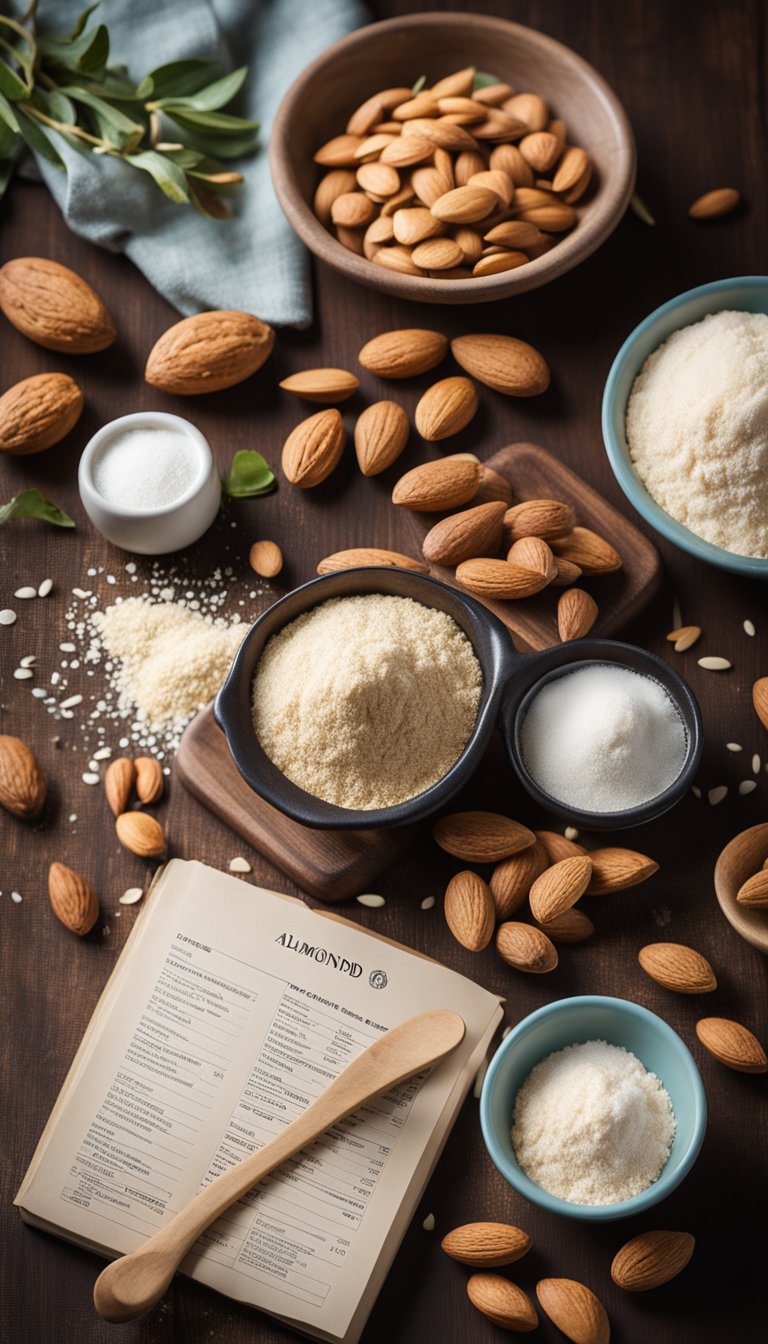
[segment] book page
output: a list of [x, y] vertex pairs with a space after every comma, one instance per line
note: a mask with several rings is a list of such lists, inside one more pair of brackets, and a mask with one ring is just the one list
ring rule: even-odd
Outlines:
[[63, 1102], [46, 1134], [17, 1200], [27, 1212], [111, 1253], [127, 1253], [168, 1220], [206, 1184], [280, 1133], [356, 1056], [390, 1027], [425, 1009], [448, 1005], [464, 1017], [468, 1035], [453, 1055], [430, 1073], [405, 1083], [348, 1118], [265, 1180], [210, 1228], [184, 1263], [184, 1270], [221, 1291], [301, 1324], [323, 1338], [343, 1338], [404, 1198], [465, 1065], [498, 1017], [498, 1000], [461, 976], [340, 922], [324, 920], [301, 903], [280, 898], [197, 864], [173, 861], [160, 879], [119, 969], [120, 993], [107, 994]]

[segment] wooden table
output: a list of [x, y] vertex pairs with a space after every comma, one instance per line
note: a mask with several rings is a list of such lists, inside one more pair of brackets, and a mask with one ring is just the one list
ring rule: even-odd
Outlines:
[[[4, 1094], [0, 1333], [11, 1344], [96, 1344], [119, 1336], [93, 1314], [90, 1290], [99, 1265], [94, 1256], [24, 1227], [10, 1203], [135, 912], [116, 903], [119, 893], [146, 878], [146, 867], [116, 844], [102, 793], [83, 784], [77, 719], [56, 725], [11, 673], [21, 656], [35, 652], [40, 684], [57, 664], [69, 591], [100, 563], [123, 580], [125, 559], [87, 524], [76, 491], [77, 455], [97, 426], [119, 414], [150, 406], [186, 414], [211, 438], [223, 465], [238, 447], [259, 447], [273, 464], [300, 410], [275, 387], [279, 376], [312, 363], [354, 367], [361, 341], [390, 326], [434, 324], [451, 335], [472, 330], [510, 332], [540, 347], [553, 368], [553, 387], [544, 398], [519, 402], [482, 391], [483, 412], [455, 445], [488, 456], [506, 442], [529, 438], [550, 447], [624, 508], [601, 446], [600, 393], [613, 355], [630, 328], [657, 304], [695, 283], [764, 269], [766, 252], [764, 29], [758, 0], [678, 0], [677, 5], [520, 0], [513, 15], [574, 46], [602, 71], [624, 102], [639, 140], [639, 189], [658, 222], [652, 229], [630, 213], [607, 244], [574, 273], [517, 301], [475, 310], [408, 306], [350, 286], [323, 269], [316, 276], [317, 318], [310, 332], [279, 334], [274, 357], [256, 378], [229, 393], [186, 401], [160, 395], [140, 380], [145, 353], [176, 316], [125, 259], [99, 251], [69, 233], [44, 188], [16, 183], [3, 206], [0, 259], [34, 253], [66, 262], [92, 281], [117, 320], [120, 341], [107, 353], [71, 361], [86, 393], [86, 414], [63, 448], [0, 465], [3, 500], [23, 485], [39, 484], [76, 517], [74, 536], [28, 521], [3, 529], [0, 606], [16, 605], [20, 620], [0, 635], [3, 681], [0, 727], [32, 743], [51, 776], [52, 805], [46, 823], [32, 830], [0, 812]], [[388, 902], [380, 911], [351, 907], [360, 921], [440, 958], [506, 996], [510, 1023], [551, 999], [582, 992], [622, 994], [659, 1012], [691, 1044], [702, 1071], [711, 1112], [706, 1142], [693, 1173], [663, 1207], [627, 1224], [591, 1228], [546, 1216], [517, 1198], [494, 1171], [481, 1142], [477, 1101], [469, 1098], [372, 1316], [364, 1340], [478, 1342], [502, 1337], [465, 1299], [466, 1272], [441, 1254], [438, 1238], [457, 1223], [484, 1218], [517, 1221], [531, 1232], [536, 1248], [513, 1277], [532, 1290], [536, 1277], [555, 1274], [584, 1279], [605, 1301], [620, 1344], [744, 1344], [763, 1336], [759, 1298], [766, 1267], [758, 1247], [766, 1221], [766, 1079], [733, 1074], [705, 1055], [693, 1036], [696, 1017], [712, 1013], [739, 1018], [766, 1038], [766, 962], [728, 927], [716, 907], [711, 874], [718, 850], [734, 833], [765, 818], [768, 778], [746, 799], [735, 791], [754, 751], [768, 758], [768, 739], [750, 709], [750, 684], [767, 670], [765, 589], [694, 562], [662, 542], [667, 579], [650, 610], [625, 636], [676, 661], [700, 698], [707, 737], [700, 785], [729, 784], [729, 796], [716, 810], [690, 796], [670, 815], [627, 839], [660, 860], [661, 871], [649, 884], [599, 904], [595, 940], [563, 954], [559, 970], [545, 977], [525, 977], [503, 966], [492, 947], [473, 957], [452, 940], [441, 917], [439, 897], [454, 867], [426, 836], [378, 885]], [[345, 545], [402, 545], [403, 524], [387, 501], [394, 471], [372, 482], [359, 476], [350, 453], [327, 487], [305, 494], [282, 484], [277, 495], [235, 506], [229, 541], [244, 570], [249, 544], [259, 536], [276, 538], [288, 561], [273, 591], [248, 607], [248, 615], [312, 574], [318, 558]], [[127, 1344], [286, 1342], [295, 1337], [272, 1322], [179, 1279], [155, 1313], [119, 1334]], [[698, 1238], [695, 1259], [678, 1282], [648, 1295], [623, 1295], [609, 1280], [610, 1257], [629, 1235], [657, 1226], [691, 1230]], [[660, 938], [690, 943], [712, 959], [721, 987], [706, 1002], [677, 997], [655, 986], [636, 965], [638, 948]], [[224, 867], [243, 845], [172, 782], [166, 817], [174, 853]], [[52, 859], [83, 869], [101, 895], [105, 919], [91, 936], [80, 942], [55, 921], [48, 905], [45, 875]], [[2, 385], [70, 362], [33, 346], [2, 321]], [[689, 202], [709, 187], [732, 184], [743, 190], [747, 207], [721, 223], [697, 226], [686, 217]], [[705, 634], [696, 651], [679, 658], [665, 644], [674, 598]], [[503, 802], [512, 779], [499, 754], [472, 792], [473, 803]], [[12, 601], [14, 589], [52, 576], [56, 589], [43, 605]], [[182, 560], [202, 573], [216, 565], [220, 531]], [[734, 669], [723, 677], [697, 668], [695, 655], [705, 651], [730, 657]], [[281, 876], [252, 853], [255, 881], [285, 889]], [[379, 3], [379, 17], [417, 8], [412, 3]], [[419, 384], [395, 388], [410, 413]], [[424, 459], [424, 446], [411, 442], [403, 467]], [[562, 1336], [545, 1321], [539, 1337], [554, 1341]], [[487, 0], [482, 8], [503, 15], [509, 6]], [[745, 617], [759, 628], [754, 640], [742, 631]], [[434, 1234], [420, 1226], [429, 1211], [436, 1217]], [[426, 894], [439, 898], [430, 912], [419, 907]], [[742, 754], [727, 753], [726, 741], [743, 743]]]

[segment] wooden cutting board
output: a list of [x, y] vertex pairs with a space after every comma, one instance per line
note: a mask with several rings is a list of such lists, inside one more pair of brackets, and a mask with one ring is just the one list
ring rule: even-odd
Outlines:
[[[176, 757], [177, 774], [189, 792], [307, 893], [327, 902], [337, 902], [367, 890], [384, 869], [395, 863], [407, 849], [420, 827], [356, 831], [311, 830], [286, 817], [254, 793], [239, 775], [209, 706], [188, 726]], [[617, 547], [624, 561], [621, 572], [579, 584], [592, 592], [601, 612], [591, 634], [609, 637], [633, 617], [652, 596], [660, 580], [660, 559], [654, 546], [623, 515], [549, 452], [532, 444], [518, 443], [501, 450], [485, 464], [511, 480], [516, 500], [552, 497], [573, 504], [578, 522], [595, 530]], [[545, 592], [517, 603], [484, 602], [507, 625], [518, 650], [539, 651], [558, 642], [555, 611], [559, 590]], [[411, 553], [419, 556], [423, 537], [439, 516], [403, 512], [411, 537]], [[433, 565], [432, 576], [459, 589], [451, 570]]]

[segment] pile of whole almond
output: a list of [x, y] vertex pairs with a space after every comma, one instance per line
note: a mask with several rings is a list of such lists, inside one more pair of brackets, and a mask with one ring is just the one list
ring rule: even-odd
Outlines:
[[313, 159], [327, 171], [317, 186], [313, 204], [318, 219], [334, 232], [341, 245], [379, 266], [408, 275], [454, 280], [491, 275], [522, 267], [550, 250], [578, 220], [574, 205], [583, 198], [592, 178], [592, 163], [585, 149], [568, 145], [565, 123], [552, 117], [544, 99], [534, 92], [515, 93], [507, 83], [477, 86], [475, 67], [468, 67], [418, 91], [402, 86], [375, 93], [351, 114], [345, 131], [319, 148]]
[[124, 848], [141, 858], [159, 858], [166, 851], [166, 838], [162, 827], [156, 819], [142, 810], [128, 810], [134, 788], [141, 804], [150, 805], [160, 802], [164, 791], [164, 780], [161, 765], [153, 757], [141, 757], [134, 760], [122, 756], [111, 762], [104, 775], [104, 784], [107, 800], [116, 819], [115, 826], [117, 837]]

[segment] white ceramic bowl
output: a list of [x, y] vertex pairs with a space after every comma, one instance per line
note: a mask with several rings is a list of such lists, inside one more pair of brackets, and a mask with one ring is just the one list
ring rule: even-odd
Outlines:
[[[142, 554], [157, 555], [169, 553], [191, 545], [212, 525], [220, 507], [221, 487], [210, 445], [201, 432], [184, 418], [167, 413], [147, 411], [122, 416], [103, 426], [89, 441], [80, 460], [78, 479], [81, 498], [88, 517], [107, 539], [122, 549]], [[116, 434], [141, 428], [173, 430], [186, 436], [193, 448], [198, 461], [196, 473], [185, 492], [170, 504], [150, 510], [136, 510], [107, 501], [96, 488], [93, 477], [93, 468], [105, 446]]]

